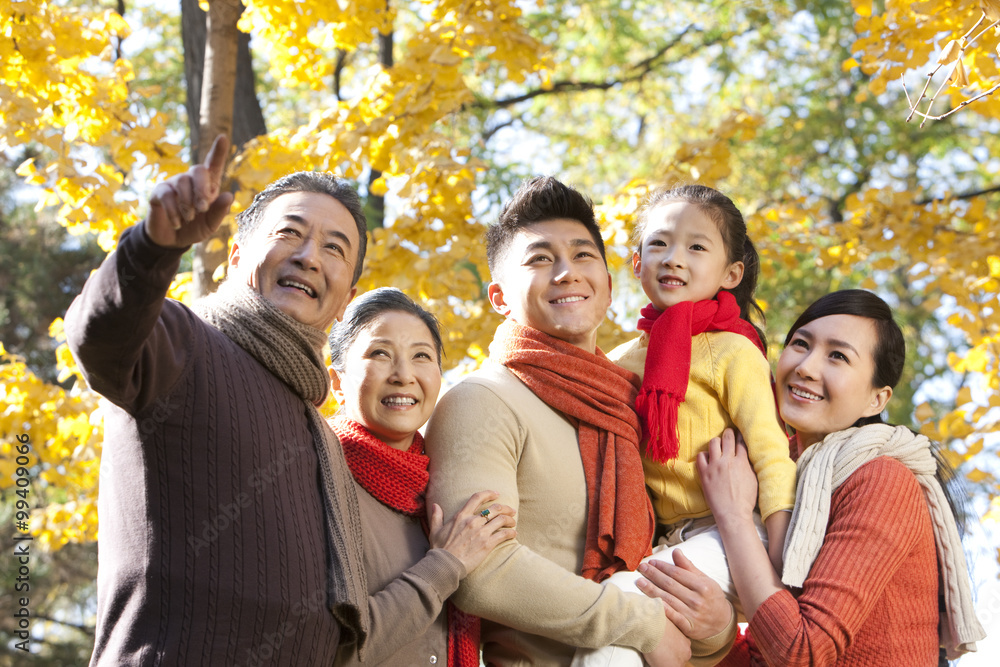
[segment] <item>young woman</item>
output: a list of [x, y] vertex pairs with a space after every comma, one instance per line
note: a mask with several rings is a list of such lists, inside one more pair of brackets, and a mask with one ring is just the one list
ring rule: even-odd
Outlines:
[[798, 453], [797, 498], [785, 547], [783, 577], [774, 571], [752, 523], [757, 484], [743, 448], [729, 431], [698, 458], [706, 498], [714, 513], [727, 552], [740, 556], [730, 559], [731, 573], [749, 622], [749, 635], [763, 659], [770, 665], [939, 665], [939, 645], [950, 659], [972, 649], [985, 635], [974, 614], [965, 559], [946, 483], [949, 474], [927, 439], [904, 427], [884, 424], [881, 415], [901, 375], [905, 356], [904, 339], [888, 305], [872, 293], [849, 289], [820, 298], [801, 315], [790, 330], [775, 373], [780, 416], [794, 430], [793, 451]]
[[425, 507], [424, 496], [428, 479], [428, 459], [423, 452], [423, 439], [418, 431], [432, 413], [441, 386], [441, 338], [435, 318], [395, 288], [381, 288], [358, 297], [330, 332], [331, 378], [341, 411], [331, 420], [355, 479], [363, 527], [364, 564], [370, 598], [371, 632], [364, 645], [342, 644], [336, 665], [374, 664], [383, 665], [444, 664], [462, 667], [479, 665], [478, 620], [444, 603], [465, 576], [472, 571], [495, 546], [515, 536], [512, 508], [494, 502], [498, 496], [490, 490], [474, 494], [455, 516], [444, 523], [440, 506]]

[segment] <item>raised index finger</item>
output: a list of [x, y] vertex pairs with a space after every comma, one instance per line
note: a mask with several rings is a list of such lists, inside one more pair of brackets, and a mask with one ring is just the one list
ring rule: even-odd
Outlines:
[[203, 165], [210, 173], [211, 179], [214, 184], [221, 184], [222, 177], [228, 155], [229, 147], [229, 140], [226, 134], [219, 134], [216, 138], [205, 159]]

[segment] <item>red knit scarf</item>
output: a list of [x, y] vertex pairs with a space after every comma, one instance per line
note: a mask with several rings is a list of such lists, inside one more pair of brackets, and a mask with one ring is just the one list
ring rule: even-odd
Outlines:
[[[429, 478], [428, 470], [429, 459], [424, 453], [424, 442], [421, 434], [416, 431], [412, 446], [405, 452], [391, 447], [372, 434], [360, 423], [338, 414], [329, 423], [341, 442], [346, 460], [357, 482], [369, 493], [387, 507], [407, 515], [421, 518], [426, 533], [425, 493]], [[446, 603], [448, 625], [448, 665], [459, 667], [478, 667], [479, 661], [480, 618], [460, 612], [450, 601]]]
[[492, 359], [504, 365], [545, 403], [570, 418], [578, 427], [578, 440], [586, 479], [588, 498], [587, 531], [582, 576], [598, 582], [620, 570], [635, 570], [642, 558], [650, 553], [655, 521], [651, 504], [646, 493], [639, 449], [640, 424], [632, 407], [639, 385], [637, 375], [610, 362], [599, 349], [593, 354], [536, 330], [507, 320], [498, 329], [490, 350]]
[[339, 414], [331, 420], [331, 425], [341, 442], [347, 462], [357, 482], [369, 493], [386, 506], [409, 516], [425, 517], [425, 493], [429, 478], [428, 468], [429, 460], [423, 453], [423, 438], [419, 432], [415, 433], [412, 445], [405, 452], [391, 447], [372, 434], [361, 424]]
[[642, 309], [638, 328], [650, 333], [642, 386], [635, 405], [643, 424], [643, 435], [647, 439], [646, 456], [657, 462], [664, 462], [677, 457], [679, 452], [678, 419], [679, 404], [684, 401], [690, 377], [692, 338], [706, 331], [726, 331], [740, 334], [751, 340], [766, 357], [766, 352], [756, 331], [750, 323], [740, 318], [740, 309], [733, 295], [726, 291], [720, 291], [715, 299], [696, 302], [681, 302], [662, 311], [649, 304]]

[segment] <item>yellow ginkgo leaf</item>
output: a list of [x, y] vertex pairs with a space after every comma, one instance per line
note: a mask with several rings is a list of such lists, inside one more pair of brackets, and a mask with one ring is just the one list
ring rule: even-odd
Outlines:
[[969, 85], [969, 80], [962, 60], [958, 59], [947, 81], [954, 87], [964, 87]]
[[962, 50], [957, 40], [951, 40], [945, 46], [937, 60], [937, 63], [941, 65], [947, 65], [958, 59], [962, 54]]

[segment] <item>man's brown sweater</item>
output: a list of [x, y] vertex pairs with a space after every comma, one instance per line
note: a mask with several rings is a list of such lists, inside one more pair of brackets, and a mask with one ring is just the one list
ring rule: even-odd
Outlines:
[[341, 631], [327, 604], [327, 545], [319, 467], [303, 400], [239, 346], [181, 304], [164, 298], [184, 251], [158, 248], [139, 227], [124, 232], [117, 249], [91, 277], [65, 316], [68, 342], [92, 388], [104, 395], [105, 442], [100, 466], [98, 611], [93, 665], [328, 665], [333, 663]]

